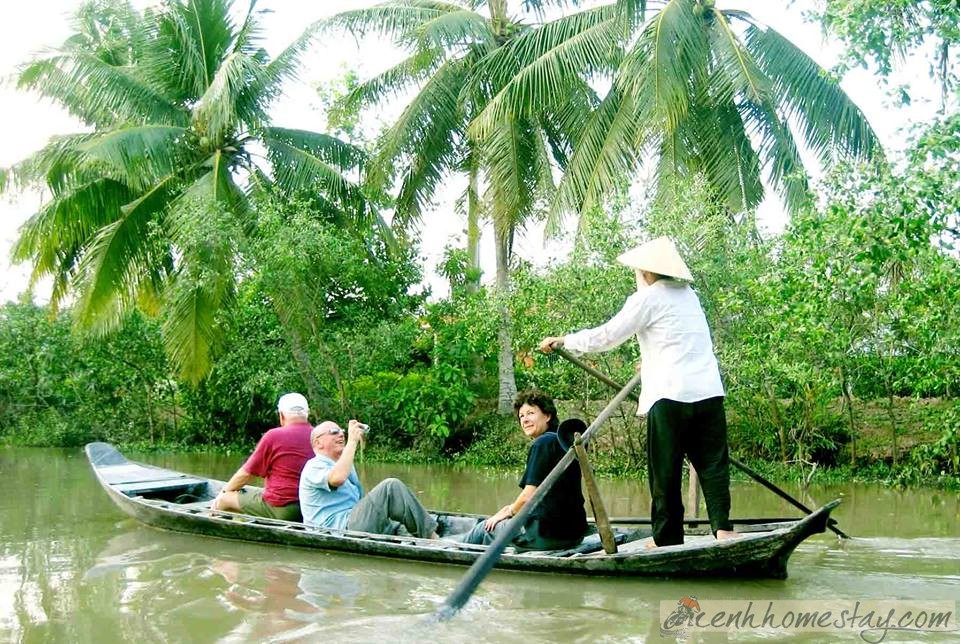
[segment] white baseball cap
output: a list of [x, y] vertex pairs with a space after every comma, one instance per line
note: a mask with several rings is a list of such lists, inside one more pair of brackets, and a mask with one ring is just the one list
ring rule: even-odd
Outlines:
[[291, 414], [305, 417], [309, 411], [309, 407], [306, 398], [298, 393], [292, 392], [284, 394], [280, 397], [277, 406], [278, 411], [288, 415]]

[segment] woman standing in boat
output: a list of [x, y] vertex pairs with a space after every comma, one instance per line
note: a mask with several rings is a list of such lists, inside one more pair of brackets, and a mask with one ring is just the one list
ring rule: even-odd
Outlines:
[[[528, 389], [517, 394], [513, 405], [521, 430], [532, 442], [528, 451], [526, 467], [519, 483], [522, 490], [516, 500], [488, 518], [480, 521], [462, 541], [474, 544], [491, 544], [513, 516], [528, 502], [543, 481], [565, 454], [568, 446], [562, 445], [557, 433], [558, 424], [557, 411], [553, 399], [543, 392], [535, 389]], [[566, 549], [578, 545], [582, 540], [587, 528], [584, 500], [581, 489], [581, 474], [578, 465], [571, 464], [534, 510], [524, 527], [524, 531], [513, 540], [513, 544], [526, 550], [543, 550]]]
[[730, 523], [729, 460], [723, 399], [724, 392], [707, 322], [698, 298], [688, 283], [694, 280], [672, 240], [662, 236], [620, 255], [618, 261], [636, 270], [638, 287], [615, 316], [601, 326], [560, 337], [547, 337], [540, 342], [540, 349], [546, 353], [562, 346], [575, 353], [605, 351], [615, 348], [636, 334], [641, 350], [641, 389], [638, 415], [646, 414], [649, 482], [652, 499], [651, 515], [654, 541], [657, 546], [681, 544], [684, 540], [681, 483], [683, 457], [687, 456], [699, 475], [713, 532], [718, 539], [737, 536]]

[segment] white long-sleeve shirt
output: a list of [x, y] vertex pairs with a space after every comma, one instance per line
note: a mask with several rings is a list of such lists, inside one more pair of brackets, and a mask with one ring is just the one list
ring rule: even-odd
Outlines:
[[653, 284], [642, 288], [628, 298], [620, 311], [603, 325], [564, 336], [564, 347], [575, 353], [598, 352], [613, 349], [635, 334], [641, 349], [641, 387], [638, 414], [645, 414], [660, 398], [682, 402], [693, 402], [724, 395], [720, 374], [704, 312], [694, 291], [684, 282], [661, 278]]

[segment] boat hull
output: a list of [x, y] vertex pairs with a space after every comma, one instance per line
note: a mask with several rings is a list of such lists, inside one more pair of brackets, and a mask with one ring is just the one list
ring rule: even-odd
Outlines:
[[[223, 483], [128, 461], [112, 445], [92, 442], [85, 449], [95, 474], [111, 500], [126, 514], [145, 524], [162, 529], [219, 538], [435, 563], [471, 565], [487, 548], [450, 541], [309, 527], [303, 524], [209, 510], [209, 503]], [[749, 532], [738, 538], [718, 541], [708, 535], [696, 536], [683, 545], [647, 550], [642, 531], [621, 531], [622, 544], [617, 554], [607, 555], [601, 550], [575, 553], [505, 552], [497, 563], [497, 568], [539, 572], [609, 576], [787, 578], [787, 561], [797, 545], [810, 536], [825, 531], [830, 512], [840, 503], [835, 501], [797, 521], [773, 524], [772, 529]], [[473, 521], [474, 517], [439, 513], [447, 523], [459, 520]]]

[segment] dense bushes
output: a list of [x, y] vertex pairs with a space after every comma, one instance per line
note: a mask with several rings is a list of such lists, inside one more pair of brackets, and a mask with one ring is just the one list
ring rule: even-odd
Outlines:
[[[945, 237], [924, 213], [889, 215], [904, 194], [868, 169], [842, 181], [882, 187], [867, 204], [848, 202], [841, 188], [827, 208], [798, 217], [779, 238], [757, 240], [750, 220], [732, 221], [723, 209], [712, 207], [700, 184], [678, 186], [670, 203], [646, 210], [629, 226], [614, 215], [595, 213], [585, 220], [570, 258], [545, 267], [517, 264], [510, 301], [518, 386], [540, 386], [573, 407], [595, 410], [612, 392], [563, 360], [534, 351], [538, 339], [608, 320], [636, 285], [631, 272], [615, 263], [615, 256], [635, 242], [637, 222], [650, 234], [671, 234], [685, 247], [713, 333], [727, 388], [732, 447], [744, 458], [827, 465], [887, 460], [912, 481], [957, 474], [957, 412], [953, 407], [960, 379], [960, 304], [952, 294], [960, 291], [960, 267], [953, 253], [929, 241]], [[303, 205], [283, 204], [265, 208], [257, 266], [242, 283], [235, 306], [217, 321], [221, 332], [213, 372], [196, 387], [176, 381], [162, 351], [156, 322], [132, 316], [118, 333], [96, 340], [72, 334], [68, 310], [56, 317], [31, 304], [7, 304], [0, 312], [0, 433], [6, 442], [75, 445], [91, 439], [189, 444], [250, 444], [275, 421], [274, 402], [282, 391], [297, 389], [309, 394], [315, 419], [359, 417], [373, 425], [380, 454], [413, 451], [422, 459], [456, 454], [470, 462], [514, 463], [509, 440], [516, 428], [495, 418], [497, 305], [490, 291], [456, 288], [453, 297], [430, 304], [411, 291], [420, 278], [411, 253], [375, 246], [310, 217]], [[643, 466], [642, 427], [625, 417], [616, 436], [599, 445], [598, 462], [610, 472]], [[639, 356], [633, 342], [617, 351], [587, 358], [622, 383], [631, 376]], [[952, 411], [922, 418], [911, 412], [913, 399], [941, 397]]]
[[9, 303], [0, 308], [0, 437], [6, 441], [39, 446], [78, 445], [88, 441], [104, 439], [125, 442], [141, 440], [175, 440], [179, 420], [173, 403], [178, 387], [172, 377], [163, 353], [157, 325], [138, 315], [131, 317], [120, 331], [104, 338], [81, 336], [72, 332], [69, 315], [50, 316], [47, 310], [29, 303]]

